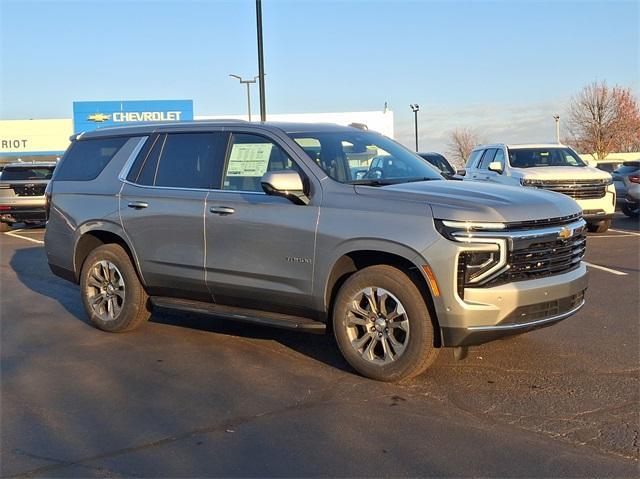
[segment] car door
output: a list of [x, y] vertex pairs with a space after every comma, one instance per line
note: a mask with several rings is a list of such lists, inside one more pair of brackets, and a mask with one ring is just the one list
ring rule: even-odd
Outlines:
[[487, 163], [484, 172], [488, 181], [503, 184], [508, 183], [504, 180], [507, 179], [507, 173], [505, 167], [505, 154], [503, 148], [497, 148], [494, 156], [491, 162], [496, 162], [500, 163], [502, 167], [502, 171], [500, 172], [493, 171], [488, 169], [489, 163]]
[[[319, 217], [321, 191], [319, 181], [295, 160], [292, 150], [277, 138], [263, 133], [238, 130], [230, 133], [226, 159], [219, 188], [210, 191], [206, 204], [206, 280], [217, 304], [267, 310], [293, 314], [304, 314], [312, 308], [311, 298], [316, 228]], [[297, 170], [308, 184], [310, 200], [308, 205], [296, 205], [286, 198], [266, 195], [259, 182], [265, 172], [289, 169]]]
[[138, 157], [131, 168], [121, 192], [120, 202], [121, 222], [132, 243], [146, 284], [150, 294], [211, 301], [204, 274], [204, 221], [205, 201], [210, 187], [218, 182], [214, 177], [219, 168], [215, 168], [215, 162], [224, 159], [224, 135], [220, 132], [205, 132], [201, 133], [173, 133], [161, 134], [149, 139], [150, 144]]
[[489, 174], [488, 166], [493, 160], [497, 151], [497, 148], [487, 148], [484, 152], [479, 162], [477, 170], [474, 172], [475, 176], [474, 180], [483, 181], [489, 181]]

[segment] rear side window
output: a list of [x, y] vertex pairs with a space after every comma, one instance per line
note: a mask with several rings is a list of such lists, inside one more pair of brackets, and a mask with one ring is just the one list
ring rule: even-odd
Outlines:
[[51, 179], [54, 169], [53, 167], [7, 167], [2, 172], [2, 180], [7, 181], [38, 181]]
[[472, 152], [467, 162], [466, 168], [474, 168], [478, 167], [477, 163], [484, 150], [480, 149], [481, 150], [476, 150]]
[[220, 172], [224, 157], [226, 142], [224, 133], [177, 133], [159, 136], [147, 156], [136, 180], [130, 179], [136, 183], [149, 186], [190, 188], [207, 189], [220, 184]]
[[125, 137], [117, 138], [100, 138], [75, 141], [65, 155], [58, 167], [55, 180], [58, 181], [87, 181], [95, 179], [103, 170], [128, 139]]

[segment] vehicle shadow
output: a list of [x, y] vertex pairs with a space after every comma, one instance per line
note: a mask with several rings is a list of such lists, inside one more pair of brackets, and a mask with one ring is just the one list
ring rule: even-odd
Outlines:
[[[238, 336], [248, 339], [274, 341], [293, 351], [341, 370], [353, 372], [343, 359], [331, 334], [320, 335], [260, 326], [202, 314], [173, 311], [156, 307], [151, 317], [150, 322], [204, 331], [217, 334]], [[9, 262], [19, 281], [30, 290], [57, 301], [64, 309], [76, 319], [88, 325], [91, 324], [84, 311], [80, 298], [78, 286], [55, 276], [48, 269], [43, 247], [28, 247], [15, 250]]]
[[151, 318], [151, 322], [181, 327], [224, 335], [234, 336], [252, 340], [273, 341], [278, 343], [293, 351], [338, 369], [349, 372], [354, 372], [343, 358], [331, 333], [323, 334], [314, 334], [246, 323], [217, 316], [187, 312], [177, 311], [161, 308], [155, 308]]

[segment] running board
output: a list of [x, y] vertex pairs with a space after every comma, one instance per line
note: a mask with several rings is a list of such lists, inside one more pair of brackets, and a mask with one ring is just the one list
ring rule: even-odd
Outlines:
[[217, 316], [224, 318], [242, 321], [255, 324], [318, 334], [324, 334], [326, 331], [326, 324], [312, 319], [284, 314], [219, 305], [205, 302], [174, 298], [160, 297], [155, 296], [150, 298], [153, 305], [158, 307]]

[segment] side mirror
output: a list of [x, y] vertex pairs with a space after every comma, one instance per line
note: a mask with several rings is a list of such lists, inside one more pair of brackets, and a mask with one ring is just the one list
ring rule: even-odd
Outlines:
[[501, 163], [496, 161], [497, 162], [491, 162], [488, 166], [488, 170], [496, 172], [500, 174], [502, 174], [503, 170], [503, 167]]
[[296, 204], [303, 205], [308, 204], [309, 199], [305, 191], [303, 180], [298, 172], [291, 170], [282, 170], [280, 171], [273, 171], [265, 173], [261, 179], [261, 185], [264, 191], [267, 195], [280, 196], [288, 199]]
[[460, 176], [465, 176], [466, 174], [466, 169], [460, 169], [458, 170], [457, 170], [456, 174]]

